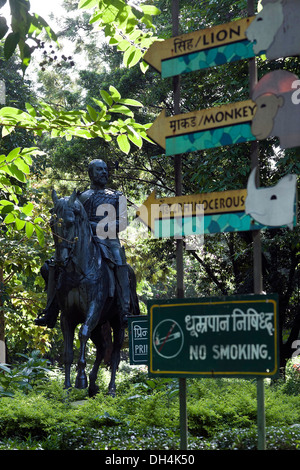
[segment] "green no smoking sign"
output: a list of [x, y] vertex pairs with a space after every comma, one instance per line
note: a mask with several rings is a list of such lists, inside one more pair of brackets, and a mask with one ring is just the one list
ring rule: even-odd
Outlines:
[[241, 296], [214, 298], [185, 299], [150, 301], [148, 305], [149, 329], [149, 357], [148, 362], [149, 374], [155, 376], [197, 376], [273, 377], [277, 375], [279, 367], [278, 334], [278, 303], [276, 295], [248, 295]]

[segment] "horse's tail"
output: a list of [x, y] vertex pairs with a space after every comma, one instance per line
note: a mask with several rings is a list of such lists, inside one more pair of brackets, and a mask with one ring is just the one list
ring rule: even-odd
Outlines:
[[102, 335], [104, 342], [105, 348], [104, 361], [105, 365], [110, 365], [112, 351], [113, 349], [113, 344], [112, 340], [111, 327], [109, 323], [110, 322], [105, 322], [102, 326]]
[[132, 267], [128, 264], [128, 268], [130, 287], [130, 302], [131, 310], [133, 315], [140, 315], [140, 310], [138, 297], [136, 291], [137, 284], [136, 279], [135, 273]]

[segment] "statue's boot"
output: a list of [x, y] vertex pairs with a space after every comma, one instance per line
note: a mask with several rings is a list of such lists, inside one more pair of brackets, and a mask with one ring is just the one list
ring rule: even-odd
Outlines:
[[55, 283], [55, 266], [50, 264], [49, 265], [49, 269], [47, 283], [47, 303], [46, 307], [43, 311], [38, 314], [38, 318], [35, 319], [35, 324], [39, 326], [46, 326], [50, 328], [54, 328], [56, 323], [57, 318], [59, 314], [59, 308], [58, 303], [55, 296], [56, 292]]
[[118, 284], [118, 290], [119, 304], [121, 316], [121, 324], [123, 328], [128, 328], [128, 315], [130, 315], [130, 288], [128, 268], [127, 265], [122, 265], [120, 266], [116, 266], [116, 276]]
[[59, 314], [59, 308], [56, 299], [52, 299], [54, 300], [48, 305], [46, 307], [43, 311], [39, 313], [37, 318], [35, 320], [35, 324], [39, 326], [46, 326], [50, 328], [54, 328]]

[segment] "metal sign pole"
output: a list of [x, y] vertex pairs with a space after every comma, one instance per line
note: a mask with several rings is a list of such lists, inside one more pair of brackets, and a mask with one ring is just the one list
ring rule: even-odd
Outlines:
[[[180, 450], [187, 450], [187, 417], [186, 394], [186, 378], [180, 378], [179, 381], [180, 427]], [[176, 256], [177, 278], [177, 298], [184, 298], [183, 261], [183, 239], [176, 239]], [[181, 155], [174, 156], [175, 180], [175, 190], [176, 196], [182, 196], [182, 168]], [[172, 32], [173, 36], [177, 36], [179, 33], [179, 0], [172, 0]], [[175, 115], [180, 113], [180, 76], [178, 75], [173, 77], [174, 110]]]
[[[264, 378], [257, 378], [257, 417], [258, 439], [257, 446], [258, 450], [266, 450], [265, 425], [265, 415], [264, 382]], [[253, 231], [252, 237], [253, 241], [253, 266], [254, 288], [254, 294], [261, 294], [263, 290], [262, 270], [261, 251], [261, 232], [259, 231]], [[252, 96], [252, 91], [257, 82], [257, 67], [255, 58], [251, 58], [249, 61], [249, 78], [250, 96]], [[256, 141], [251, 142], [251, 170], [255, 167], [259, 168], [259, 143]], [[254, 0], [248, 0], [248, 15], [255, 15]], [[257, 179], [257, 186], [259, 186], [259, 174], [258, 170], [256, 175]]]

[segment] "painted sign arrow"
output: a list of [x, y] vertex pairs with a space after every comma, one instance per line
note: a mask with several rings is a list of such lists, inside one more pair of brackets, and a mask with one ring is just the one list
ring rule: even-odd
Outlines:
[[249, 177], [247, 189], [234, 190], [172, 197], [156, 198], [156, 191], [152, 192], [142, 206], [137, 209], [136, 213], [139, 218], [152, 232], [156, 238], [182, 238], [183, 236], [254, 230], [286, 226], [291, 228], [297, 224], [297, 175], [285, 175], [275, 186], [264, 188], [255, 188], [255, 168]]
[[144, 56], [144, 60], [161, 74], [162, 78], [168, 77], [194, 71], [205, 68], [239, 60], [254, 57], [253, 47], [253, 43], [248, 40], [245, 33], [255, 16], [254, 16], [221, 25], [170, 38], [164, 41], [155, 41], [151, 46]]
[[252, 140], [257, 140], [251, 131], [251, 123], [255, 112], [256, 104], [251, 100], [234, 103], [178, 115], [166, 117], [164, 109], [148, 130], [147, 133], [150, 138], [164, 149], [167, 156], [222, 146], [235, 144]]

